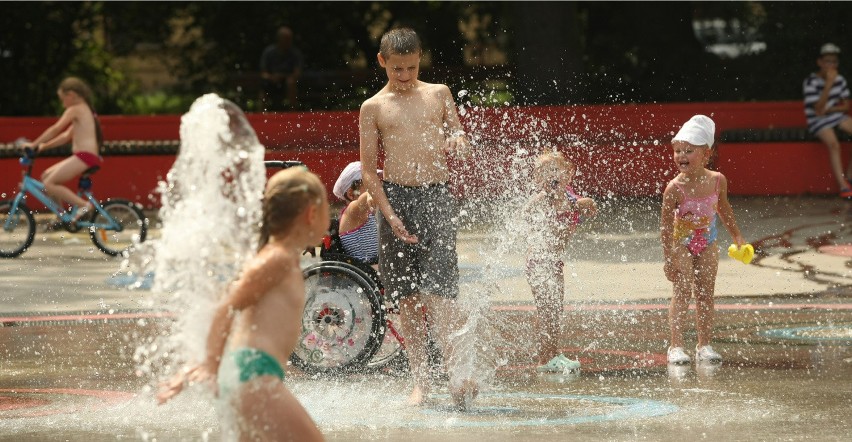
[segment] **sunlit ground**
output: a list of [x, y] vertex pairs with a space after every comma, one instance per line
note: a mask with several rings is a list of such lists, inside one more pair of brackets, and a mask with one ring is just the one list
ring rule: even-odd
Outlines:
[[[310, 377], [291, 367], [286, 382], [331, 440], [372, 439], [411, 440], [680, 440], [689, 439], [756, 440], [845, 440], [852, 431], [848, 414], [852, 401], [852, 310], [849, 286], [852, 278], [842, 246], [852, 242], [847, 221], [848, 203], [828, 198], [735, 198], [733, 202], [743, 234], [759, 249], [759, 258], [749, 267], [722, 256], [718, 281], [714, 348], [725, 357], [720, 367], [700, 364], [669, 368], [665, 361], [668, 284], [662, 274], [658, 232], [659, 204], [651, 199], [633, 199], [603, 204], [601, 216], [578, 234], [573, 250], [573, 265], [566, 267], [567, 289], [562, 346], [566, 354], [582, 361], [582, 373], [576, 377], [541, 375], [534, 372], [531, 296], [522, 275], [522, 256], [508, 251], [495, 264], [487, 251], [496, 249], [492, 226], [481, 218], [459, 236], [462, 296], [486, 296], [491, 307], [485, 318], [490, 332], [482, 362], [498, 361], [495, 378], [467, 412], [453, 411], [442, 387], [423, 408], [405, 406], [411, 383], [404, 371], [392, 370], [332, 377]], [[32, 249], [17, 259], [0, 261], [2, 307], [0, 341], [0, 438], [11, 440], [220, 440], [221, 430], [213, 403], [205, 392], [195, 388], [165, 406], [155, 406], [148, 376], [139, 374], [134, 356], [139, 345], [167, 328], [170, 319], [152, 314], [164, 311], [164, 296], [145, 290], [124, 290], [111, 282], [119, 262], [91, 249], [88, 237], [40, 233]], [[695, 332], [688, 332], [686, 340], [694, 346]], [[730, 240], [724, 233], [719, 238], [724, 247]]]

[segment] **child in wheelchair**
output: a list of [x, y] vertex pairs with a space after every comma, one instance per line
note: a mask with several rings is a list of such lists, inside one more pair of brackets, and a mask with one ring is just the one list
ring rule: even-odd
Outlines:
[[[345, 203], [340, 215], [331, 218], [329, 228], [320, 245], [320, 261], [304, 269], [308, 294], [305, 311], [307, 328], [303, 330], [302, 345], [297, 348], [291, 360], [296, 366], [310, 373], [331, 373], [351, 371], [385, 369], [395, 370], [408, 367], [404, 339], [397, 329], [400, 323], [398, 303], [384, 296], [384, 289], [377, 267], [379, 242], [372, 200], [361, 180], [361, 163], [356, 161], [346, 166], [332, 188], [332, 193]], [[430, 366], [435, 367], [436, 376], [444, 375], [443, 358], [427, 328], [427, 350]], [[375, 327], [384, 330], [364, 341], [362, 334], [377, 332], [363, 329], [364, 324], [379, 323]], [[345, 330], [348, 337], [355, 337], [353, 345], [334, 341], [341, 330]], [[359, 305], [351, 316], [340, 316], [337, 311]], [[315, 256], [316, 249], [311, 247], [305, 252]], [[319, 344], [332, 342], [329, 348]], [[369, 320], [358, 315], [371, 315]]]
[[332, 219], [328, 235], [322, 245], [320, 255], [323, 260], [343, 261], [353, 265], [364, 271], [381, 287], [376, 270], [379, 242], [374, 208], [371, 196], [366, 191], [365, 186], [362, 181], [361, 164], [358, 160], [347, 165], [341, 173], [334, 185], [333, 194], [346, 203], [336, 220]]

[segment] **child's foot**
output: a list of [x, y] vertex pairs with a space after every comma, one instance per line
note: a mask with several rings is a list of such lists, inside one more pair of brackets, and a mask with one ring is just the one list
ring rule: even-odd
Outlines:
[[92, 204], [87, 202], [85, 205], [80, 207], [77, 211], [70, 224], [74, 224], [81, 219], [89, 214], [94, 208]]
[[577, 360], [573, 360], [569, 358], [563, 354], [560, 353], [557, 357], [561, 358], [569, 368], [572, 372], [579, 372], [580, 370], [581, 365], [578, 359]]
[[457, 408], [461, 411], [467, 410], [479, 393], [477, 383], [471, 379], [463, 380], [461, 387], [451, 392], [452, 399]]
[[570, 360], [562, 354], [559, 354], [546, 363], [537, 367], [536, 371], [540, 373], [555, 373], [568, 374], [578, 372], [580, 371], [580, 365], [579, 361]]
[[682, 347], [669, 347], [667, 353], [668, 363], [678, 365], [684, 364], [688, 364], [691, 360]]
[[696, 374], [701, 378], [709, 379], [715, 376], [718, 372], [722, 365], [723, 364], [706, 361], [698, 361], [695, 366]]
[[407, 401], [408, 405], [415, 406], [421, 406], [426, 402], [427, 394], [426, 390], [418, 385], [416, 385], [412, 391]]
[[65, 224], [61, 219], [57, 219], [50, 223], [45, 226], [45, 231], [48, 232], [56, 231], [65, 230]]
[[720, 354], [714, 351], [712, 347], [707, 345], [700, 347], [696, 347], [696, 361], [700, 362], [704, 361], [712, 363], [722, 363], [722, 358]]
[[688, 375], [691, 368], [688, 364], [677, 364], [669, 363], [667, 366], [667, 373], [670, 379], [677, 381], [683, 381]]
[[840, 193], [837, 195], [841, 197], [841, 198], [848, 199], [852, 199], [852, 184], [848, 181], [843, 181], [847, 184], [840, 186]]

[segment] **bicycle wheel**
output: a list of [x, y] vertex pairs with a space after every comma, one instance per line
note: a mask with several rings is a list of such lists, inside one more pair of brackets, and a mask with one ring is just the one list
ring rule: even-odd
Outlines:
[[384, 336], [384, 318], [377, 289], [361, 271], [345, 263], [332, 261], [314, 264], [304, 270], [306, 298], [305, 310], [302, 319], [302, 332], [296, 347], [290, 359], [293, 364], [309, 373], [339, 373], [356, 371], [363, 368], [365, 364], [375, 353]]
[[30, 247], [34, 241], [35, 231], [35, 219], [30, 209], [22, 202], [18, 204], [16, 210], [12, 214], [12, 207], [13, 201], [9, 200], [0, 201], [0, 257], [7, 258], [16, 257], [20, 255]]
[[111, 256], [118, 256], [134, 244], [143, 242], [146, 238], [148, 221], [141, 210], [136, 205], [129, 201], [120, 199], [116, 199], [105, 202], [102, 207], [108, 216], [100, 211], [94, 211], [90, 218], [92, 225], [88, 230], [92, 241], [101, 251]]

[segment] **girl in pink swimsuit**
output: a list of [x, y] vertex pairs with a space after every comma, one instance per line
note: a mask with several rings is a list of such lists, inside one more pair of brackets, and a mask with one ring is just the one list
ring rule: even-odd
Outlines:
[[538, 156], [532, 176], [539, 192], [531, 198], [524, 209], [525, 228], [523, 234], [528, 245], [525, 275], [532, 291], [536, 306], [536, 328], [538, 348], [538, 372], [547, 373], [577, 372], [580, 368], [579, 362], [568, 358], [559, 351], [559, 340], [561, 336], [561, 325], [560, 321], [564, 297], [564, 272], [565, 248], [582, 217], [596, 216], [597, 208], [594, 200], [576, 195], [570, 187], [577, 167], [561, 153], [555, 151]]
[[711, 340], [714, 310], [714, 287], [718, 269], [719, 249], [716, 243], [717, 235], [716, 221], [717, 215], [738, 246], [746, 244], [737, 226], [727, 195], [727, 179], [720, 173], [706, 169], [714, 142], [715, 124], [711, 119], [703, 115], [696, 115], [686, 123], [672, 140], [673, 159], [679, 173], [667, 186], [664, 192], [661, 217], [661, 237], [663, 249], [665, 275], [673, 284], [673, 295], [670, 306], [669, 317], [671, 339], [668, 351], [668, 362], [672, 364], [689, 364], [690, 358], [684, 350], [683, 333], [686, 313], [690, 300], [694, 295], [696, 306], [696, 326], [698, 338], [695, 356], [698, 362], [721, 362], [721, 356], [709, 345]]
[[103, 141], [100, 125], [91, 103], [92, 93], [88, 85], [78, 78], [70, 77], [63, 80], [58, 87], [57, 94], [61, 101], [65, 110], [59, 120], [31, 142], [25, 143], [25, 147], [35, 148], [37, 152], [65, 145], [70, 143], [72, 147], [72, 155], [45, 170], [41, 177], [47, 194], [59, 202], [67, 202], [80, 208], [75, 216], [75, 221], [91, 210], [91, 205], [63, 184], [92, 167], [101, 165], [102, 159], [98, 153]]
[[683, 244], [690, 252], [695, 257], [699, 256], [704, 249], [715, 242], [717, 237], [716, 218], [719, 196], [719, 184], [722, 174], [716, 174], [715, 187], [712, 193], [703, 197], [693, 197], [683, 188], [683, 184], [676, 181], [672, 182], [683, 196], [683, 200], [679, 203], [674, 220], [674, 239], [676, 243]]

